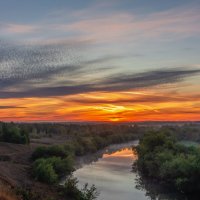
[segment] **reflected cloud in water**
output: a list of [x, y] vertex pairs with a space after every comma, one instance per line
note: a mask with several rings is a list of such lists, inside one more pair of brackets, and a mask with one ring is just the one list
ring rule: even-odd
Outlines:
[[82, 187], [86, 182], [90, 185], [94, 184], [97, 188], [100, 193], [98, 200], [149, 200], [188, 200], [180, 195], [170, 191], [168, 188], [163, 188], [158, 184], [151, 181], [146, 180], [137, 173], [132, 171], [132, 166], [137, 157], [136, 151], [133, 151], [132, 147], [137, 145], [139, 141], [135, 141], [129, 143], [117, 145], [112, 145], [102, 151], [99, 152], [90, 156], [83, 157], [79, 162], [82, 163], [82, 167], [78, 169], [74, 172], [74, 176], [78, 178], [79, 182], [79, 186]]

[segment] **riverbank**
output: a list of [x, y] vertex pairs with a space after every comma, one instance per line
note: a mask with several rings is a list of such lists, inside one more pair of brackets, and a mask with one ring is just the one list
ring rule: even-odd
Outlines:
[[[158, 128], [149, 127], [145, 127], [117, 125], [79, 125], [53, 124], [14, 124], [12, 123], [7, 126], [16, 126], [20, 128], [20, 130], [28, 132], [30, 137], [30, 143], [25, 145], [20, 144], [0, 143], [0, 174], [9, 184], [14, 186], [16, 190], [20, 188], [24, 190], [17, 190], [21, 195], [29, 197], [28, 200], [43, 200], [66, 199], [70, 199], [69, 196], [65, 197], [59, 196], [60, 192], [59, 188], [57, 184], [49, 184], [41, 182], [32, 176], [32, 169], [34, 161], [32, 157], [33, 152], [39, 147], [47, 148], [57, 146], [63, 148], [69, 153], [75, 157], [76, 164], [73, 166], [77, 169], [89, 162], [95, 161], [99, 160], [97, 154], [100, 154], [100, 159], [105, 159], [109, 160], [112, 153], [104, 152], [100, 150], [113, 143], [121, 143], [140, 138], [147, 132], [151, 132], [153, 130], [158, 130]], [[188, 138], [191, 140], [197, 141], [199, 137], [199, 127], [187, 126], [185, 127], [161, 127], [159, 131], [164, 132], [168, 131], [179, 138], [179, 140], [184, 140]], [[50, 157], [61, 156], [57, 154], [55, 155], [55, 151], [50, 151], [51, 153], [47, 155], [43, 154], [42, 159], [46, 159]], [[110, 165], [112, 165], [114, 161], [112, 157]], [[114, 169], [108, 172], [111, 173], [116, 171]], [[50, 162], [52, 170], [54, 170], [53, 166]], [[135, 173], [133, 180], [137, 178]], [[148, 194], [148, 187], [146, 191]], [[27, 199], [22, 198], [23, 200], [27, 200]], [[120, 179], [119, 181], [121, 185]]]
[[198, 199], [200, 186], [200, 164], [199, 166], [200, 151], [199, 147], [192, 145], [193, 146], [184, 145], [177, 141], [172, 134], [159, 132], [158, 131], [147, 134], [141, 139], [139, 144], [136, 149], [138, 154], [138, 159], [136, 165], [137, 169], [141, 176], [141, 181], [145, 184], [143, 180], [148, 179], [152, 182], [156, 182], [157, 184], [169, 189], [169, 191], [182, 194], [184, 195], [182, 199]]
[[[40, 199], [44, 200], [49, 198], [61, 200], [65, 198], [59, 196], [59, 192], [57, 186], [40, 182], [32, 177], [32, 170], [33, 162], [31, 158], [33, 154], [38, 147], [63, 146], [65, 148], [71, 148], [72, 152], [75, 156], [75, 160], [79, 160], [81, 156], [94, 153], [98, 151], [108, 145], [112, 143], [118, 143], [127, 141], [138, 137], [138, 133], [136, 129], [132, 127], [120, 126], [103, 125], [103, 126], [98, 125], [98, 126], [73, 125], [73, 127], [64, 125], [48, 125], [44, 124], [28, 125], [18, 125], [12, 124], [12, 126], [19, 126], [23, 131], [24, 127], [29, 133], [30, 137], [30, 144], [24, 145], [21, 144], [1, 143], [0, 148], [0, 175], [4, 176], [7, 181], [17, 189], [20, 188], [24, 188], [19, 192], [32, 197], [29, 200], [35, 199], [36, 195], [38, 200]], [[52, 130], [57, 132], [55, 135], [51, 132]], [[66, 130], [67, 134], [63, 132]], [[32, 133], [34, 130], [34, 134]]]

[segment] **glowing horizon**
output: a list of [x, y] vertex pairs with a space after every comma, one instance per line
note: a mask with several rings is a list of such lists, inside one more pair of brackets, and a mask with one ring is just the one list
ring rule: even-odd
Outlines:
[[76, 0], [72, 1], [60, 0], [56, 2], [52, 0], [36, 1], [23, 0], [19, 1], [10, 0], [0, 3], [0, 114], [0, 121], [38, 121], [117, 122], [142, 121], [200, 121], [200, 60], [199, 56], [200, 48], [200, 16], [199, 12], [200, 6], [199, 2], [195, 0], [189, 2], [185, 0], [181, 1], [173, 0], [162, 2], [155, 0], [138, 0], [132, 1], [126, 0], [122, 2], [117, 0], [107, 1]]

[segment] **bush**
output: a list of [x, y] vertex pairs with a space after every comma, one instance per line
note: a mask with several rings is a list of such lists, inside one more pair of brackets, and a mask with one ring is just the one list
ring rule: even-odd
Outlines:
[[5, 142], [11, 143], [24, 144], [28, 144], [30, 141], [29, 136], [26, 130], [22, 129], [21, 129], [15, 125], [13, 124], [7, 124], [3, 123], [2, 125], [1, 123], [0, 132], [0, 141]]
[[41, 200], [41, 196], [38, 194], [34, 192], [32, 192], [30, 188], [22, 187], [24, 188], [16, 188], [15, 190], [15, 194], [16, 192], [17, 196], [21, 197], [20, 200]]
[[81, 137], [77, 139], [78, 143], [83, 147], [85, 152], [91, 152], [93, 153], [97, 151], [97, 148], [94, 141], [93, 142], [93, 137]]
[[81, 145], [78, 141], [74, 141], [73, 143], [74, 147], [74, 151], [76, 156], [81, 156], [85, 154], [86, 152], [85, 148], [83, 148], [85, 147]]
[[73, 198], [75, 200], [94, 200], [98, 197], [99, 193], [97, 191], [95, 186], [93, 185], [90, 187], [88, 187], [88, 184], [84, 184], [86, 185], [81, 189], [78, 189], [77, 183], [78, 185], [78, 180], [76, 178], [70, 177], [69, 177], [66, 182], [63, 188], [62, 187], [62, 192], [64, 196]]
[[35, 161], [33, 167], [33, 175], [36, 180], [47, 183], [52, 184], [57, 182], [58, 180], [58, 176], [55, 171], [51, 163], [50, 163], [45, 159], [39, 159]]
[[138, 148], [137, 146], [138, 158], [137, 165], [140, 172], [144, 175], [158, 180], [172, 186], [178, 190], [185, 193], [189, 194], [194, 193], [199, 193], [200, 189], [200, 149], [195, 147], [188, 147], [178, 144], [170, 135], [156, 132], [149, 134], [145, 135], [140, 141]]
[[62, 159], [58, 157], [53, 157], [46, 159], [46, 162], [50, 163], [53, 167], [53, 168], [58, 176], [61, 177], [64, 175], [69, 174], [74, 170], [73, 163], [74, 165], [74, 159], [73, 161], [72, 157], [69, 156], [64, 159]]
[[33, 165], [33, 175], [36, 180], [47, 183], [52, 184], [57, 182], [58, 180], [58, 178], [60, 178], [65, 175], [69, 174], [74, 170], [73, 165], [73, 159], [69, 156], [64, 159], [59, 158], [61, 157], [57, 157], [45, 158], [47, 159], [41, 158], [36, 160]]
[[67, 152], [67, 151], [63, 146], [55, 145], [53, 146], [47, 147], [41, 146], [43, 147], [39, 147], [33, 152], [32, 157], [32, 159], [35, 160], [39, 158], [45, 158], [54, 157], [52, 156], [64, 158], [67, 156], [68, 156], [69, 152]]

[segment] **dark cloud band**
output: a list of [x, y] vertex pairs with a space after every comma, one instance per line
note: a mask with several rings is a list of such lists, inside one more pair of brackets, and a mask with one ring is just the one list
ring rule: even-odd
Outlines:
[[200, 70], [194, 69], [187, 70], [175, 69], [171, 69], [167, 70], [161, 70], [143, 73], [128, 75], [120, 74], [117, 76], [109, 77], [98, 82], [85, 84], [80, 84], [72, 85], [68, 86], [62, 85], [55, 87], [54, 86], [50, 87], [45, 87], [31, 88], [27, 90], [18, 91], [11, 92], [13, 91], [0, 91], [0, 98], [14, 98], [37, 97], [44, 97], [42, 98], [49, 97], [62, 96], [78, 94], [84, 93], [101, 91], [102, 92], [109, 92], [124, 91], [137, 89], [142, 88], [146, 88], [160, 85], [171, 84], [179, 82], [188, 77], [196, 75], [200, 73]]

